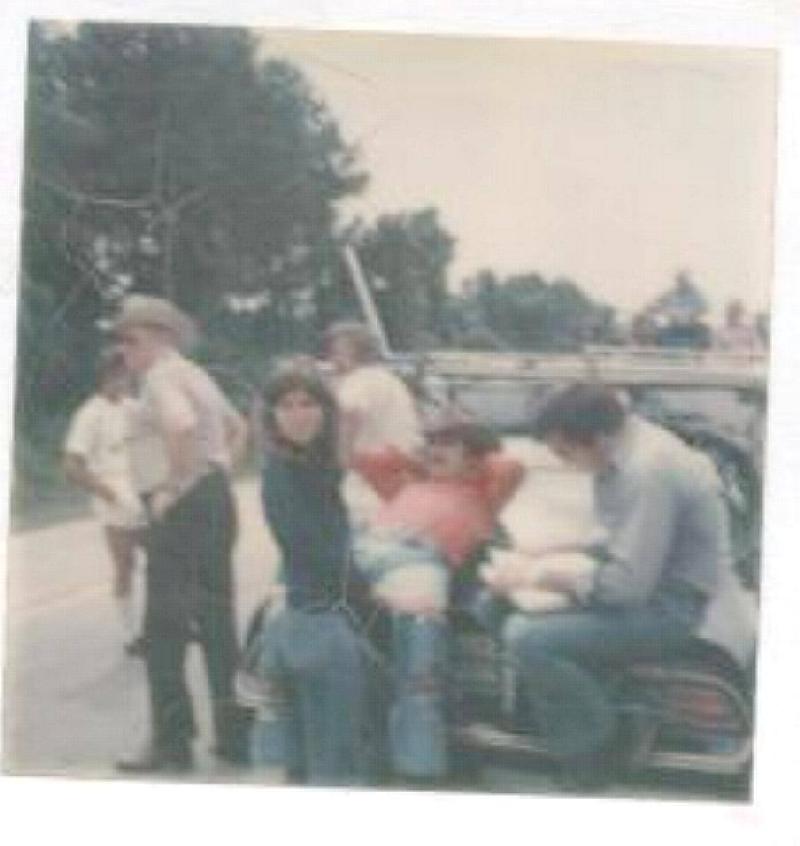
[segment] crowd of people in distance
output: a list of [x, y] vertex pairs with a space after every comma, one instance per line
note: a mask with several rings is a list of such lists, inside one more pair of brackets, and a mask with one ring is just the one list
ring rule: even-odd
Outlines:
[[[595, 384], [578, 384], [556, 393], [530, 427], [563, 462], [592, 476], [597, 533], [557, 547], [511, 549], [488, 565], [481, 557], [495, 535], [500, 514], [526, 477], [526, 468], [489, 428], [454, 406], [421, 414], [404, 382], [382, 362], [372, 334], [359, 323], [334, 324], [325, 337], [326, 368], [307, 356], [279, 362], [268, 375], [248, 427], [209, 375], [184, 354], [196, 333], [192, 320], [167, 300], [135, 294], [125, 299], [114, 326], [116, 344], [99, 362], [96, 393], [76, 412], [64, 448], [67, 476], [90, 493], [114, 566], [114, 589], [126, 651], [144, 658], [150, 706], [150, 739], [141, 754], [117, 763], [124, 773], [182, 773], [194, 767], [195, 710], [183, 676], [187, 645], [196, 640], [203, 649], [209, 678], [217, 757], [236, 766], [281, 768], [290, 782], [324, 785], [397, 784], [438, 785], [451, 773], [445, 706], [449, 611], [456, 605], [501, 642], [524, 672], [526, 690], [565, 780], [600, 781], [600, 760], [616, 736], [616, 714], [595, 667], [682, 650], [701, 619], [728, 551], [725, 518], [717, 476], [707, 459], [667, 432], [634, 416], [614, 392]], [[260, 451], [262, 514], [280, 553], [280, 574], [248, 632], [245, 657], [260, 686], [244, 694], [234, 682], [242, 653], [237, 636], [232, 562], [238, 516], [230, 472], [245, 452], [249, 435]], [[133, 607], [130, 577], [138, 555], [145, 564], [145, 610], [141, 631]]]
[[769, 349], [769, 320], [765, 311], [750, 317], [742, 300], [733, 299], [726, 303], [722, 323], [713, 329], [704, 319], [707, 308], [705, 301], [692, 291], [682, 291], [679, 287], [671, 291], [651, 308], [638, 314], [633, 318], [630, 330], [630, 342], [637, 347], [661, 347], [673, 349], [708, 350], [739, 355], [761, 356]]

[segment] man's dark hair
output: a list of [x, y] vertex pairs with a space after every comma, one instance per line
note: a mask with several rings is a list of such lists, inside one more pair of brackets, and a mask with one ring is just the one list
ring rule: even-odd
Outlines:
[[488, 426], [479, 421], [463, 409], [451, 403], [431, 410], [423, 417], [422, 426], [427, 440], [444, 439], [462, 444], [468, 454], [479, 457], [501, 449], [501, 442], [496, 433]]
[[577, 383], [558, 393], [549, 399], [534, 421], [533, 434], [538, 439], [543, 440], [554, 434], [558, 434], [575, 443], [592, 444], [597, 436], [616, 434], [623, 426], [626, 415], [626, 409], [615, 391], [607, 386], [589, 383]]

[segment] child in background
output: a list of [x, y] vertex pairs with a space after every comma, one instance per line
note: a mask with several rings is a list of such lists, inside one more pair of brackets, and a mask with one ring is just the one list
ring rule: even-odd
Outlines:
[[389, 739], [394, 775], [413, 782], [441, 778], [447, 770], [442, 680], [446, 643], [445, 619], [451, 574], [460, 569], [482, 544], [492, 538], [499, 513], [521, 482], [524, 470], [519, 461], [502, 455], [499, 440], [486, 428], [457, 412], [446, 409], [425, 425], [426, 444], [419, 459], [392, 447], [355, 453], [352, 466], [371, 484], [383, 501], [367, 528], [355, 538], [354, 555], [357, 567], [371, 586], [374, 597], [390, 611], [395, 694], [389, 717]]
[[[345, 321], [335, 323], [328, 328], [325, 336], [327, 357], [334, 370], [337, 399], [341, 417], [341, 445], [346, 461], [357, 451], [372, 451], [391, 446], [405, 452], [417, 450], [422, 442], [420, 423], [413, 396], [401, 378], [382, 361], [378, 340], [365, 324]], [[352, 522], [356, 526], [367, 524], [381, 503], [372, 489], [356, 472], [346, 474], [343, 491]]]
[[134, 401], [129, 396], [130, 380], [123, 361], [116, 351], [110, 350], [101, 355], [98, 366], [97, 391], [81, 405], [73, 417], [64, 446], [64, 469], [68, 479], [91, 494], [93, 510], [103, 528], [108, 550], [114, 566], [113, 592], [125, 640], [126, 653], [140, 656], [143, 646], [136, 619], [132, 587], [136, 548], [136, 530], [143, 525], [144, 519], [141, 503], [133, 488], [131, 477], [129, 442], [130, 437], [129, 424]]

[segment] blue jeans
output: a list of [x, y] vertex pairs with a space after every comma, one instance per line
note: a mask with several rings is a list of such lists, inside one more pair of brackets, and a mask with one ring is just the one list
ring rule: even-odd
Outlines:
[[437, 778], [445, 775], [447, 767], [447, 733], [444, 712], [444, 673], [446, 654], [446, 626], [442, 620], [396, 613], [391, 619], [392, 641], [392, 666], [394, 677], [394, 696], [389, 712], [388, 729], [392, 768], [396, 775], [419, 778]]
[[[447, 645], [447, 630], [443, 615], [434, 617], [391, 612], [391, 677], [393, 681], [393, 695], [388, 716], [388, 737], [392, 769], [396, 775], [417, 778], [436, 778], [445, 775], [447, 767], [447, 736], [444, 712], [444, 675]], [[364, 534], [358, 537], [354, 549], [356, 565], [373, 588], [392, 573], [396, 577], [404, 568], [410, 573], [423, 573], [427, 570], [432, 577], [424, 581], [437, 595], [441, 591], [446, 597], [447, 567], [433, 548], [425, 544]]]
[[541, 614], [512, 613], [505, 621], [501, 632], [506, 649], [521, 671], [523, 688], [551, 753], [567, 763], [588, 760], [602, 750], [614, 736], [617, 724], [615, 707], [600, 677], [610, 666], [623, 665], [631, 661], [656, 659], [680, 652], [686, 645], [703, 612], [703, 602], [694, 597], [667, 597], [652, 605], [640, 608], [621, 608], [599, 607]]
[[362, 653], [356, 636], [344, 615], [336, 611], [311, 613], [289, 608], [275, 616], [266, 618], [261, 633], [261, 660], [258, 674], [267, 682], [268, 697], [256, 714], [251, 731], [251, 760], [255, 766], [285, 766], [291, 778], [319, 785], [353, 784], [363, 780], [363, 767], [360, 758], [364, 711], [365, 680]]
[[353, 550], [355, 564], [359, 572], [367, 581], [374, 593], [381, 596], [391, 608], [392, 596], [401, 596], [411, 589], [419, 597], [425, 597], [432, 606], [445, 610], [448, 602], [449, 571], [440, 552], [425, 540], [368, 532], [356, 534]]

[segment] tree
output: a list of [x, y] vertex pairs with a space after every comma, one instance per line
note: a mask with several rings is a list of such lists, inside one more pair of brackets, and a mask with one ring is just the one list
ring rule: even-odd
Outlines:
[[437, 343], [443, 334], [445, 304], [447, 297], [447, 268], [452, 258], [455, 240], [439, 222], [437, 210], [432, 207], [420, 210], [381, 215], [370, 228], [358, 221], [347, 235], [356, 246], [373, 289], [377, 305], [384, 319], [392, 346], [399, 349], [411, 349]]
[[[295, 344], [294, 326], [308, 326], [304, 310], [327, 272], [337, 234], [337, 202], [366, 184], [354, 148], [344, 141], [334, 117], [297, 70], [287, 63], [262, 58], [255, 37], [245, 29], [85, 22], [70, 34], [36, 22], [30, 29], [23, 206], [16, 413], [18, 455], [47, 456], [52, 468], [67, 414], [90, 389], [98, 348], [106, 341], [101, 327], [124, 294], [134, 291], [159, 293], [173, 300], [197, 318], [210, 337], [202, 354], [240, 368], [245, 356], [257, 357], [260, 369], [269, 352]], [[244, 312], [232, 308], [232, 302], [244, 303]]]
[[579, 349], [586, 343], [601, 343], [609, 341], [613, 335], [614, 313], [612, 308], [594, 301], [573, 281], [561, 278], [549, 283], [537, 273], [516, 274], [501, 280], [492, 271], [484, 270], [472, 278], [465, 280], [459, 311], [470, 327], [470, 338], [478, 330], [486, 345], [494, 337], [494, 348], [509, 348], [522, 350], [567, 351]]
[[[27, 353], [20, 358], [24, 383], [38, 383], [44, 371], [60, 370], [59, 386], [86, 383], [85, 374], [101, 340], [95, 324], [130, 290], [157, 292], [175, 301], [205, 324], [232, 326], [220, 316], [228, 310], [231, 295], [250, 298], [282, 320], [291, 319], [325, 270], [335, 229], [337, 200], [362, 188], [367, 177], [358, 169], [356, 150], [344, 141], [334, 118], [295, 68], [284, 62], [259, 59], [255, 38], [245, 29], [87, 23], [70, 36], [36, 24], [31, 29], [25, 173], [22, 308], [35, 336], [62, 323], [69, 354], [64, 361], [50, 343], [33, 363]], [[20, 396], [35, 418], [41, 406], [37, 390]], [[29, 297], [32, 303], [48, 302], [47, 308], [24, 306]]]

